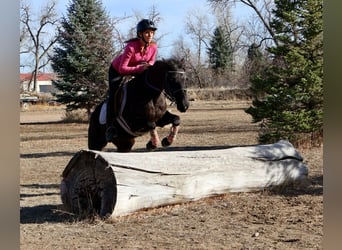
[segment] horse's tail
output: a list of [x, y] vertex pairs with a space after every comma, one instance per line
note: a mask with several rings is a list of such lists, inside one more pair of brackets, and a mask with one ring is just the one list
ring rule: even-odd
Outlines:
[[88, 148], [91, 150], [101, 150], [106, 146], [107, 142], [105, 136], [105, 131], [106, 127], [105, 125], [101, 125], [99, 119], [102, 106], [104, 102], [102, 102], [95, 108], [91, 115], [89, 120], [88, 135]]

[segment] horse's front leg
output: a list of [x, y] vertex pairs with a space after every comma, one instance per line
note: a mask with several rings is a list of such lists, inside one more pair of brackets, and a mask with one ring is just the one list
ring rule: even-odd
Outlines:
[[171, 123], [172, 124], [169, 135], [163, 138], [162, 142], [162, 146], [166, 147], [171, 145], [174, 141], [175, 140], [179, 130], [180, 121], [180, 117], [176, 115], [172, 114], [168, 111], [167, 111], [161, 119], [157, 122], [157, 126], [163, 127], [164, 126]]
[[155, 128], [150, 130], [150, 140], [146, 145], [147, 150], [151, 151], [157, 148], [157, 147], [160, 142], [160, 140], [156, 129]]
[[174, 141], [175, 140], [178, 133], [179, 127], [179, 125], [175, 126], [176, 125], [172, 125], [170, 129], [170, 132], [168, 136], [163, 138], [162, 142], [162, 146], [165, 147], [170, 146]]

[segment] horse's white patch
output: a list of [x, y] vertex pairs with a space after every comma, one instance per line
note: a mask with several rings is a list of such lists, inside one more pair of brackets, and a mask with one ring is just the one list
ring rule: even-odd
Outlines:
[[99, 117], [99, 123], [102, 125], [106, 124], [106, 120], [107, 106], [107, 102], [104, 102], [101, 108], [101, 109]]

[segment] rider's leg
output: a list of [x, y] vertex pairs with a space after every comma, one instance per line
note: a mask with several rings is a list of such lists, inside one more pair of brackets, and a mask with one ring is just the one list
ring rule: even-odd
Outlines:
[[107, 142], [109, 142], [113, 140], [117, 135], [117, 133], [116, 129], [114, 125], [115, 113], [114, 106], [115, 98], [115, 94], [118, 89], [122, 79], [118, 72], [116, 72], [110, 65], [109, 74], [109, 90], [107, 102], [107, 108], [106, 123], [107, 127], [106, 134], [106, 138]]

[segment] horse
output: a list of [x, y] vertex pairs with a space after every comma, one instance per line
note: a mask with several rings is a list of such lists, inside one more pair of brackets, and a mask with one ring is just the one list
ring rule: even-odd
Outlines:
[[[157, 61], [145, 71], [137, 75], [126, 83], [122, 84], [116, 94], [115, 103], [115, 120], [114, 125], [117, 131], [117, 135], [112, 142], [117, 147], [117, 152], [130, 152], [135, 142], [135, 138], [143, 135], [149, 132], [151, 137], [149, 141], [146, 145], [146, 150], [151, 151], [157, 148], [160, 142], [156, 128], [171, 124], [170, 132], [168, 136], [164, 137], [161, 143], [163, 147], [171, 146], [178, 132], [180, 121], [180, 117], [168, 111], [167, 108], [166, 98], [177, 104], [177, 108], [181, 113], [186, 112], [189, 107], [189, 103], [185, 87], [186, 76], [182, 61], [173, 59], [164, 59]], [[90, 117], [88, 131], [88, 149], [93, 150], [102, 151], [107, 144], [105, 135], [106, 125], [104, 121], [100, 122], [100, 118], [105, 116], [105, 111], [106, 100], [96, 106]]]

